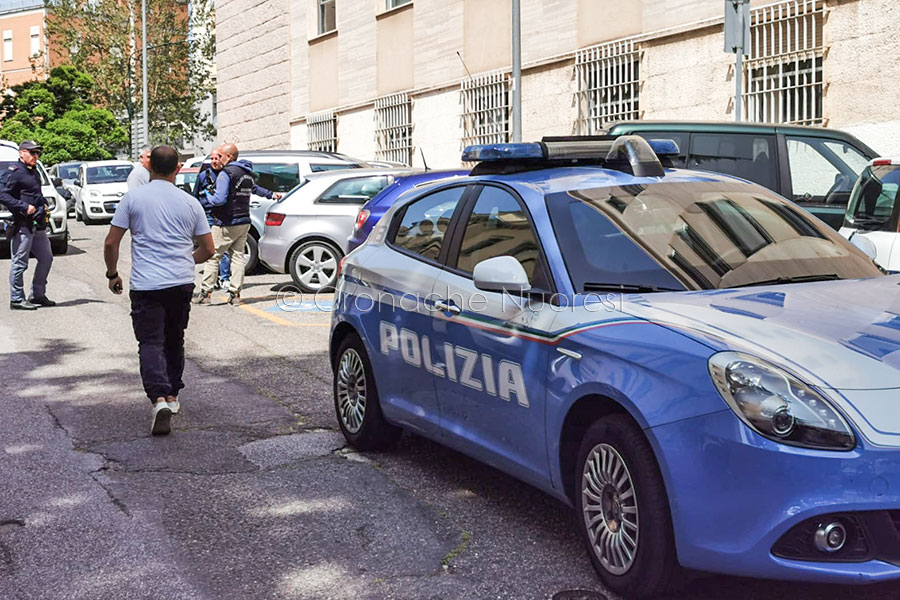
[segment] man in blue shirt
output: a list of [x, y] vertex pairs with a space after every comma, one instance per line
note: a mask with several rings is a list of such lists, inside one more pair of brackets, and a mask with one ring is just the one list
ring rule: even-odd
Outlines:
[[[19, 161], [9, 166], [0, 176], [0, 204], [6, 205], [13, 215], [13, 225], [9, 236], [11, 244], [10, 289], [10, 308], [16, 310], [34, 310], [41, 306], [50, 307], [56, 304], [45, 296], [47, 279], [53, 259], [47, 231], [48, 223], [47, 203], [43, 196], [40, 175], [35, 168], [42, 149], [36, 142], [28, 140], [19, 144]], [[31, 255], [35, 256], [37, 263], [32, 284], [32, 295], [26, 300], [24, 290], [24, 275]]]
[[184, 364], [184, 334], [187, 324], [195, 277], [195, 265], [205, 262], [214, 252], [212, 237], [203, 211], [194, 198], [173, 184], [179, 166], [177, 152], [171, 146], [157, 146], [150, 154], [151, 182], [126, 193], [116, 210], [104, 246], [104, 254], [110, 290], [117, 294], [122, 294], [122, 280], [117, 271], [120, 243], [126, 231], [131, 230], [132, 264], [130, 282], [131, 313], [134, 332], [139, 345], [140, 372], [145, 392], [153, 404], [151, 435], [169, 434], [171, 416], [179, 411], [178, 393], [184, 386], [182, 379]]

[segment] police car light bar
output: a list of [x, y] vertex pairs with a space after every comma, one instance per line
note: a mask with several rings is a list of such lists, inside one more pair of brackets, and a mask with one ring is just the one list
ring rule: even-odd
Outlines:
[[504, 163], [517, 163], [526, 165], [551, 162], [564, 163], [575, 163], [582, 161], [602, 163], [609, 168], [630, 171], [636, 176], [663, 176], [663, 168], [657, 156], [671, 156], [680, 153], [677, 144], [672, 140], [647, 140], [635, 135], [617, 137], [611, 136], [579, 137], [546, 137], [539, 143], [520, 143], [467, 146], [462, 155], [462, 161], [496, 164], [498, 169]]

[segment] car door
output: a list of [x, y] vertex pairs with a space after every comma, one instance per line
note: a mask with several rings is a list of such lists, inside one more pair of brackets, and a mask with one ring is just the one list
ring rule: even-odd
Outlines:
[[858, 177], [870, 159], [855, 147], [841, 140], [807, 136], [784, 135], [788, 162], [789, 186], [780, 192], [836, 229], [840, 228], [851, 192]]
[[440, 416], [434, 383], [435, 366], [430, 333], [431, 325], [429, 297], [445, 256], [447, 226], [457, 211], [467, 190], [467, 186], [454, 186], [425, 195], [402, 208], [392, 219], [385, 243], [368, 246], [354, 256], [354, 278], [364, 281], [366, 290], [353, 299], [367, 338], [373, 346], [370, 356], [383, 412], [389, 420], [436, 439], [440, 438], [439, 426]]
[[687, 168], [721, 173], [738, 177], [757, 183], [776, 192], [778, 188], [777, 166], [775, 148], [775, 136], [770, 134], [702, 133], [693, 133], [690, 138], [690, 153], [687, 164]]
[[525, 269], [533, 289], [551, 294], [550, 276], [531, 218], [520, 198], [506, 188], [485, 184], [473, 194], [456, 225], [445, 269], [437, 277], [432, 294], [436, 309], [431, 320], [433, 361], [437, 368], [436, 381], [442, 428], [446, 443], [528, 481], [539, 484], [546, 481], [548, 470], [545, 429], [545, 386], [550, 346], [541, 339], [541, 331], [547, 331], [555, 316], [554, 307], [533, 294], [519, 295], [481, 291], [475, 287], [472, 277], [474, 266], [485, 259], [507, 255], [515, 257]]

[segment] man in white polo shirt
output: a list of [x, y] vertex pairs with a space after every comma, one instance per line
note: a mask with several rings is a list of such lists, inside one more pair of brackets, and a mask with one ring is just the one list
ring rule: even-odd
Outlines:
[[122, 294], [122, 280], [117, 271], [120, 243], [126, 231], [131, 230], [132, 261], [130, 283], [131, 314], [134, 332], [139, 345], [140, 372], [145, 392], [153, 404], [151, 435], [165, 435], [171, 431], [170, 418], [179, 411], [178, 393], [184, 386], [182, 379], [184, 364], [184, 332], [187, 325], [195, 277], [195, 265], [203, 263], [215, 253], [209, 226], [204, 212], [194, 197], [173, 185], [179, 165], [177, 152], [171, 146], [157, 146], [150, 154], [150, 182], [126, 193], [116, 210], [105, 243], [104, 252], [110, 291]]

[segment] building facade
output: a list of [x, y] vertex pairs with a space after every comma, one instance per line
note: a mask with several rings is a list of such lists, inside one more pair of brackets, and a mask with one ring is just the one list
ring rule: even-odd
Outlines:
[[0, 76], [5, 87], [11, 87], [29, 80], [46, 78], [49, 72], [49, 54], [47, 50], [45, 28], [46, 9], [42, 0], [0, 0], [0, 34], [2, 34], [2, 47], [0, 47]]
[[[219, 137], [247, 148], [306, 148], [338, 151], [364, 159], [376, 158], [420, 166], [447, 167], [460, 165], [460, 151], [467, 144], [510, 140], [512, 16], [511, 0], [262, 0], [249, 11], [246, 0], [217, 0]], [[722, 0], [521, 0], [522, 80], [522, 139], [527, 142], [548, 135], [591, 134], [620, 119], [734, 120], [735, 56], [724, 51]], [[893, 56], [900, 45], [890, 25], [900, 21], [900, 4], [894, 0], [754, 0], [751, 5], [751, 41], [743, 69], [742, 116], [745, 121], [792, 123], [834, 127], [853, 132], [879, 152], [900, 155], [900, 119], [893, 107], [900, 65], [877, 57]]]

